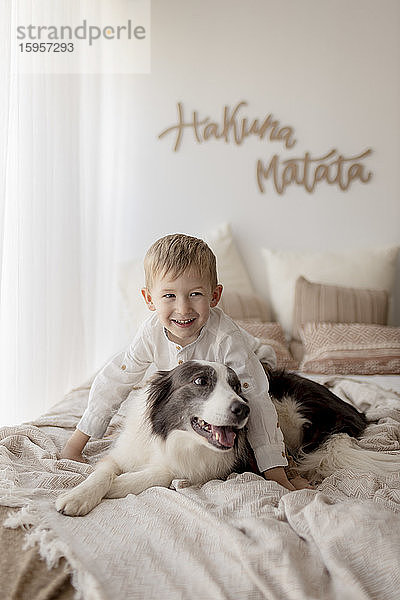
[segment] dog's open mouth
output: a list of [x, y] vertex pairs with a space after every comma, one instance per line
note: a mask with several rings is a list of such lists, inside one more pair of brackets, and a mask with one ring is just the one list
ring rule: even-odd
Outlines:
[[209, 443], [221, 450], [228, 450], [232, 448], [236, 438], [237, 430], [230, 426], [218, 426], [212, 425], [196, 417], [192, 417], [191, 423], [193, 430], [200, 435], [206, 438]]

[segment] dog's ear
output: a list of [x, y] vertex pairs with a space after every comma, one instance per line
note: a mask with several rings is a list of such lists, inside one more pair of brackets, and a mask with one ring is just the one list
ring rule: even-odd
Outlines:
[[149, 383], [148, 402], [149, 406], [151, 409], [161, 405], [167, 400], [171, 393], [172, 389], [172, 379], [170, 371], [159, 371], [154, 375], [152, 376]]
[[168, 401], [173, 391], [171, 371], [158, 371], [151, 379], [149, 383], [147, 402], [148, 403], [147, 414], [153, 433], [166, 439], [168, 432], [164, 408], [168, 403]]

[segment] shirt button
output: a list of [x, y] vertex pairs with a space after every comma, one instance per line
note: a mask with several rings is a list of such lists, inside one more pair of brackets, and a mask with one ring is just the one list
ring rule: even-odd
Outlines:
[[277, 422], [277, 428], [279, 428], [279, 422]]
[[243, 385], [243, 386], [246, 390], [249, 386], [249, 385], [246, 381]]
[[126, 370], [126, 366], [124, 363], [121, 367], [122, 370]]
[[178, 363], [179, 365], [183, 364], [183, 360], [179, 360]]
[[177, 345], [176, 348], [177, 350], [181, 350], [181, 347]]

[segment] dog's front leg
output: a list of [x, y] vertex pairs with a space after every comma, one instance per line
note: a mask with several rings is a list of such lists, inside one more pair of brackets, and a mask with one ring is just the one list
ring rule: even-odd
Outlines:
[[124, 473], [115, 478], [106, 496], [108, 498], [121, 498], [126, 496], [129, 494], [139, 494], [146, 489], [154, 486], [169, 487], [173, 479], [173, 474], [163, 469], [155, 467], [149, 467], [142, 470], [128, 473]]
[[87, 479], [74, 488], [58, 497], [55, 504], [57, 511], [69, 516], [81, 516], [85, 515], [98, 505], [110, 488], [115, 478], [121, 471], [116, 462], [110, 457], [106, 457], [96, 465], [94, 472], [89, 475]]

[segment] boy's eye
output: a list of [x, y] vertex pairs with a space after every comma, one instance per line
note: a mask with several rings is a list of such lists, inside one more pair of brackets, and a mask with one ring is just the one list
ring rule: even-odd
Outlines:
[[202, 293], [198, 291], [194, 292], [193, 293], [192, 291], [191, 296], [202, 296]]
[[200, 376], [202, 377], [198, 377], [192, 382], [196, 385], [203, 386], [207, 384], [207, 379], [208, 378]]
[[175, 296], [174, 294], [170, 293], [166, 294], [162, 297], [167, 298], [174, 298]]

